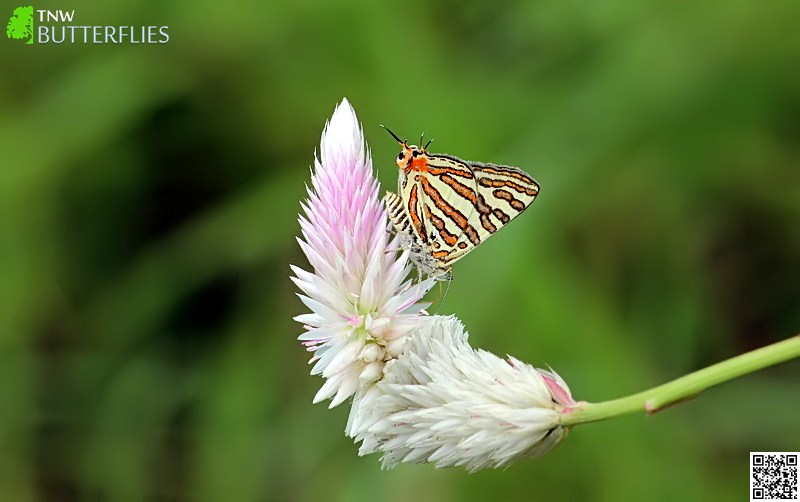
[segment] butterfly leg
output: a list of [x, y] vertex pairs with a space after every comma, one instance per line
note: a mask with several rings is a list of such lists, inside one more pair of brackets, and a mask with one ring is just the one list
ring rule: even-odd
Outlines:
[[452, 280], [452, 275], [450, 270], [448, 270], [444, 275], [435, 277], [438, 281], [447, 281], [447, 283], [443, 293], [441, 292], [442, 286], [439, 282], [440, 298], [439, 304], [436, 311], [434, 315], [438, 315], [443, 305], [445, 299], [449, 291]]

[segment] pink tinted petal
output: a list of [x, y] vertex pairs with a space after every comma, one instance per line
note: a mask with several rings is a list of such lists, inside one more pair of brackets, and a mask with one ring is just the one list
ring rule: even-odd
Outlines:
[[563, 388], [550, 376], [545, 372], [540, 372], [544, 381], [551, 393], [555, 401], [565, 407], [572, 407], [577, 404], [573, 399], [568, 391]]

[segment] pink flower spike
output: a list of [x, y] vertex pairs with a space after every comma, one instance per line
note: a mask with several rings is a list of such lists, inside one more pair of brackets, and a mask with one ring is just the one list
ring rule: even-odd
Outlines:
[[[323, 132], [319, 155], [315, 160], [307, 200], [301, 203], [302, 213], [298, 218], [302, 234], [298, 241], [312, 268], [311, 272], [292, 266], [293, 280], [302, 293], [299, 297], [311, 312], [294, 317], [308, 330], [300, 336], [301, 343], [314, 354], [311, 361], [315, 363], [312, 374], [320, 374], [327, 380], [315, 397], [314, 402], [332, 398], [332, 407], [383, 378], [384, 364], [398, 353], [399, 341], [415, 328], [425, 306], [418, 302], [434, 283], [432, 279], [416, 284], [406, 281], [410, 268], [406, 253], [395, 253], [396, 245], [390, 245], [387, 214], [379, 198], [379, 184], [373, 174], [370, 154], [365, 144], [361, 127], [349, 102], [345, 99], [337, 107]], [[376, 354], [384, 355], [376, 360]]]

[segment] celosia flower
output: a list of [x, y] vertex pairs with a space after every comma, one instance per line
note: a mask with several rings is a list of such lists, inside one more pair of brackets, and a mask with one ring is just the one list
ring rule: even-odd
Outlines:
[[355, 112], [347, 101], [343, 99], [323, 132], [319, 157], [315, 160], [308, 200], [301, 206], [305, 215], [299, 217], [302, 235], [298, 240], [313, 269], [313, 273], [292, 265], [294, 283], [305, 293], [298, 296], [312, 312], [295, 317], [308, 330], [298, 338], [314, 353], [312, 374], [321, 374], [326, 380], [314, 398], [315, 403], [333, 396], [330, 406], [336, 406], [359, 390], [382, 378], [385, 363], [402, 353], [404, 339], [417, 322], [417, 317], [426, 305], [417, 303], [432, 284], [431, 279], [415, 285], [405, 279], [409, 272], [407, 253], [397, 254], [387, 231], [388, 219], [378, 197], [379, 185], [372, 172], [372, 165]]
[[507, 361], [487, 352], [470, 348], [461, 322], [453, 317], [434, 316], [420, 321], [420, 326], [407, 341], [404, 355], [386, 365], [385, 378], [356, 401], [351, 416], [351, 432], [362, 444], [359, 455], [382, 451], [383, 467], [392, 467], [402, 462], [434, 462], [437, 467], [464, 466], [470, 471], [507, 465], [522, 458], [542, 455], [560, 442], [567, 434], [567, 429], [559, 425], [558, 419], [561, 412], [575, 405], [565, 382], [555, 373], [534, 368], [511, 357]]
[[355, 113], [346, 100], [339, 105], [323, 133], [320, 156], [315, 162], [308, 200], [302, 205], [305, 216], [299, 217], [303, 237], [298, 240], [311, 265], [313, 273], [293, 266], [294, 281], [304, 293], [299, 296], [312, 312], [295, 317], [308, 328], [299, 338], [314, 353], [312, 374], [322, 374], [327, 380], [314, 398], [314, 402], [332, 397], [331, 408], [355, 394], [345, 433], [361, 442], [360, 455], [381, 451], [384, 466], [391, 467], [401, 462], [433, 462], [439, 467], [464, 465], [468, 470], [505, 466], [521, 458], [541, 455], [560, 442], [568, 431], [559, 423], [559, 415], [576, 405], [565, 382], [554, 372], [536, 369], [509, 356], [508, 361], [469, 346], [462, 324], [454, 317], [426, 316], [419, 301], [433, 283], [433, 278], [416, 284], [406, 280], [409, 271], [408, 250], [398, 254], [389, 234], [387, 216], [378, 198], [378, 182], [373, 178], [371, 162]]

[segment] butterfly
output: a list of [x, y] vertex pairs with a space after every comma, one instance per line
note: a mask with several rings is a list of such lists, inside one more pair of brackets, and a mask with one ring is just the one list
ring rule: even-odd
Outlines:
[[387, 192], [383, 200], [391, 222], [400, 239], [401, 248], [408, 249], [412, 260], [419, 273], [441, 280], [450, 280], [452, 265], [502, 228], [526, 209], [535, 199], [539, 192], [539, 185], [530, 175], [516, 167], [467, 161], [445, 154], [433, 154], [426, 152], [431, 140], [423, 146], [410, 145], [387, 128], [388, 133], [403, 147], [395, 161], [399, 168], [398, 193]]

